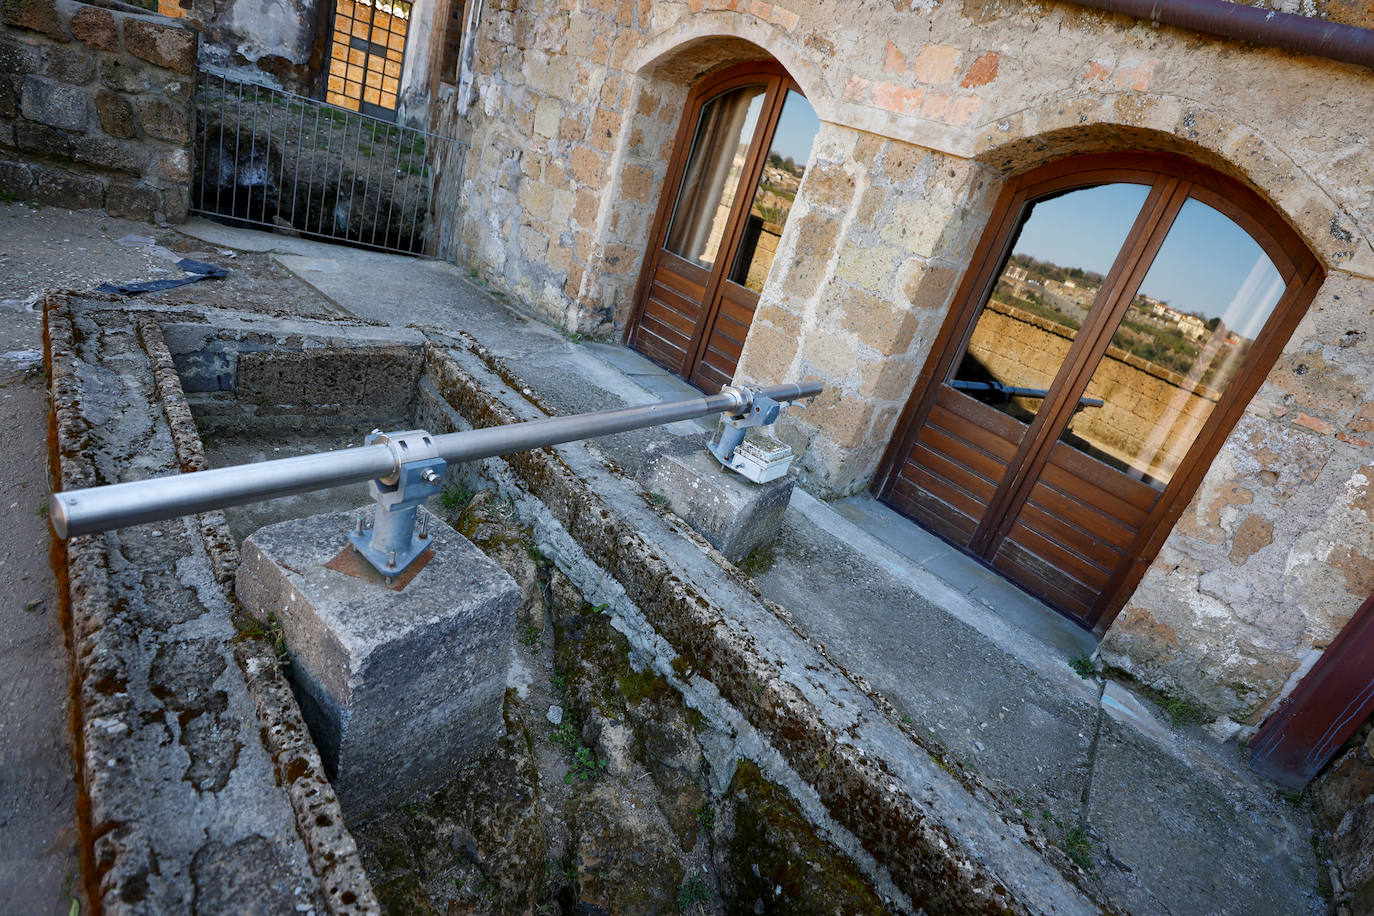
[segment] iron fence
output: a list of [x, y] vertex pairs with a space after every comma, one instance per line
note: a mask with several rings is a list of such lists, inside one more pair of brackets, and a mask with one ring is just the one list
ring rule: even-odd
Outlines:
[[205, 216], [381, 250], [425, 254], [431, 234], [434, 194], [439, 168], [462, 168], [468, 144], [416, 128], [401, 126], [287, 92], [202, 71], [197, 91], [196, 166], [191, 209]]

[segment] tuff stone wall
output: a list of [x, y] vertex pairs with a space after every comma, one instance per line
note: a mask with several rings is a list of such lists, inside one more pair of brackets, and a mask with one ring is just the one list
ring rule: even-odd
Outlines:
[[113, 4], [109, 8], [62, 0], [5, 0], [0, 38], [0, 194], [72, 209], [94, 208], [131, 219], [180, 222], [188, 215], [193, 125], [192, 103], [196, 63], [197, 34], [182, 24]]
[[[848, 494], [867, 486], [948, 311], [957, 284], [1006, 177], [1077, 152], [1138, 148], [1178, 152], [1242, 180], [1268, 199], [1316, 253], [1327, 273], [1311, 309], [1104, 643], [1104, 657], [1159, 689], [1189, 695], [1238, 723], [1255, 724], [1374, 588], [1374, 353], [1365, 337], [1374, 290], [1374, 199], [1367, 190], [1374, 159], [1364, 127], [1374, 119], [1374, 73], [1364, 68], [1213, 38], [1063, 3], [1016, 0], [854, 5], [833, 0], [493, 0], [477, 26], [475, 104], [465, 119], [450, 108], [441, 121], [474, 141], [461, 194], [445, 214], [443, 255], [463, 261], [569, 330], [615, 337], [626, 326], [683, 99], [698, 77], [730, 62], [770, 57], [784, 64], [823, 122], [741, 359], [736, 379], [762, 382], [811, 373], [828, 383], [815, 408], [786, 419], [779, 435], [806, 451], [799, 461], [805, 487], [824, 495]], [[1368, 27], [1364, 5], [1335, 0], [1314, 4], [1276, 0], [1254, 4]]]

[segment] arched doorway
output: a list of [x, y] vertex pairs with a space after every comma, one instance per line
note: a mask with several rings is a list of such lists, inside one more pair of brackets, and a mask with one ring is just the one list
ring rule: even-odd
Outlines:
[[1153, 558], [1312, 297], [1323, 272], [1308, 248], [1259, 197], [1241, 184], [1183, 158], [1161, 153], [1082, 155], [1015, 178], [1004, 190], [874, 483], [879, 498], [1018, 583], [1085, 627], [1104, 630]]
[[732, 67], [699, 83], [688, 98], [674, 150], [625, 342], [704, 391], [714, 392], [731, 380], [778, 242], [796, 196], [819, 123], [809, 103], [779, 64], [755, 62]]

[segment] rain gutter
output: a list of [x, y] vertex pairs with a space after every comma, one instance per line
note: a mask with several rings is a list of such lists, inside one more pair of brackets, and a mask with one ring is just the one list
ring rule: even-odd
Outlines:
[[1078, 5], [1148, 20], [1155, 25], [1168, 25], [1222, 37], [1313, 55], [1374, 69], [1374, 30], [1287, 13], [1262, 9], [1226, 0], [1067, 0]]

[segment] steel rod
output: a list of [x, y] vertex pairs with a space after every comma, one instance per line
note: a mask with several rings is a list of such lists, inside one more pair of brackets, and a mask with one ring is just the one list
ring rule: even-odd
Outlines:
[[[49, 500], [49, 516], [58, 537], [67, 538], [310, 491], [391, 476], [399, 470], [398, 459], [390, 446], [378, 444], [237, 466], [56, 493]], [[714, 413], [747, 410], [754, 397], [761, 396], [780, 402], [816, 396], [823, 388], [820, 382], [808, 381], [751, 389], [727, 387], [719, 394], [687, 399], [452, 433], [432, 437], [439, 456], [451, 464], [702, 417]]]

